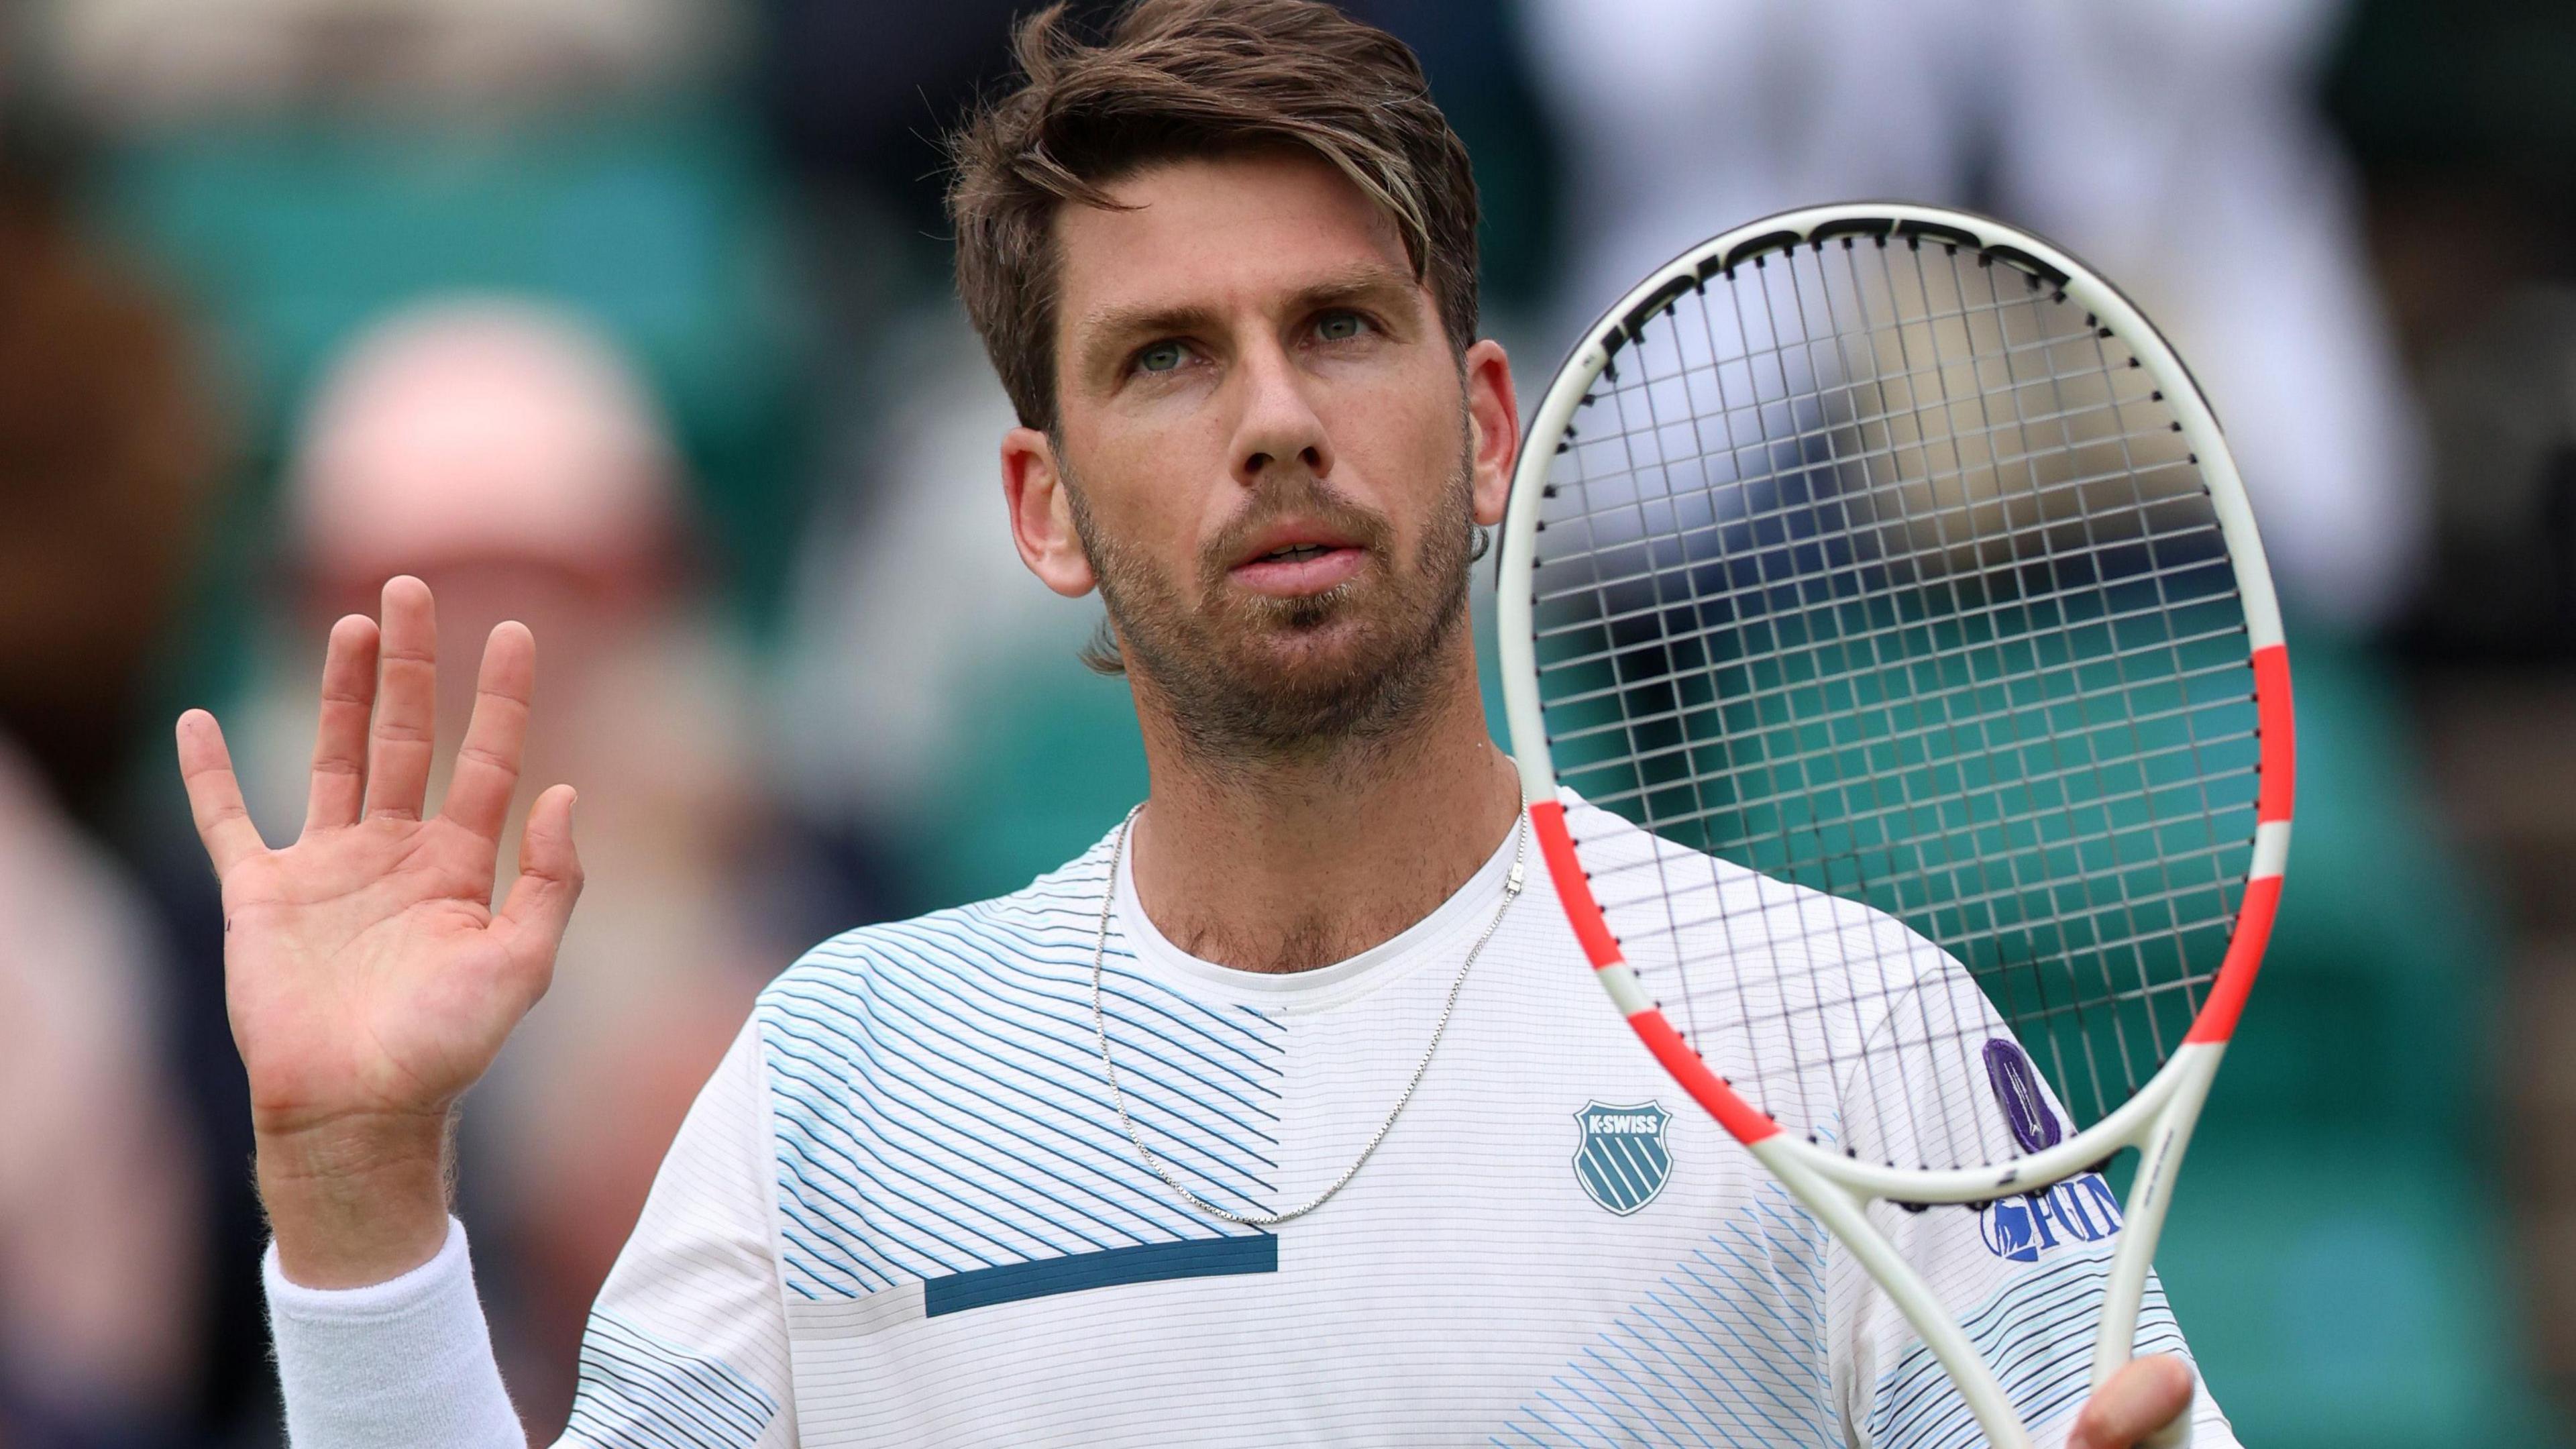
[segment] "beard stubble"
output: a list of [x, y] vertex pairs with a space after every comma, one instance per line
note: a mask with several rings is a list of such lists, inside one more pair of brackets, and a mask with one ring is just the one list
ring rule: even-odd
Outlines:
[[[1098, 527], [1076, 478], [1065, 468], [1073, 519], [1136, 686], [1160, 696], [1184, 745], [1205, 762], [1225, 767], [1383, 747], [1424, 716], [1434, 698], [1452, 636], [1464, 625], [1473, 541], [1472, 462], [1462, 418], [1458, 459], [1420, 542], [1406, 559], [1397, 556], [1390, 523], [1301, 471], [1262, 483], [1253, 501], [1200, 553], [1195, 603], [1167, 572]], [[1264, 597], [1231, 586], [1227, 574], [1257, 531], [1291, 514], [1318, 522], [1357, 542], [1371, 564], [1360, 576], [1321, 594], [1291, 599]]]

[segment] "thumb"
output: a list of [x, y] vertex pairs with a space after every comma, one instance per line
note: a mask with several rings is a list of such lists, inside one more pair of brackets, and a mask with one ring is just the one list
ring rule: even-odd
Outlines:
[[516, 950], [535, 950], [550, 964], [585, 880], [573, 840], [573, 810], [577, 795], [569, 785], [555, 785], [543, 793], [532, 806], [524, 830], [519, 857], [520, 872], [507, 895], [495, 923], [526, 939], [524, 945], [513, 943]]
[[2161, 1354], [2135, 1359], [2122, 1367], [2089, 1399], [2070, 1432], [2066, 1449], [2132, 1449], [2185, 1417], [2193, 1396], [2193, 1374], [2177, 1356]]

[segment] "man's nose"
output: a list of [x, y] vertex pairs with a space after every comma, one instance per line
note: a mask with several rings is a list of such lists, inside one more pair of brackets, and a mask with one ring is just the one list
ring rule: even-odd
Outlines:
[[1311, 382], [1285, 347], [1273, 344], [1253, 349], [1239, 362], [1237, 380], [1243, 391], [1242, 408], [1234, 450], [1236, 481], [1247, 488], [1257, 487], [1276, 467], [1300, 466], [1315, 480], [1330, 476], [1334, 454], [1323, 421], [1314, 408], [1309, 389]]

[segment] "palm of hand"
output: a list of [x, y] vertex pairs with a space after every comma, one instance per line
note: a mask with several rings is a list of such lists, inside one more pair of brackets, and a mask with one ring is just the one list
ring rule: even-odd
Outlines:
[[581, 877], [570, 837], [571, 791], [560, 786], [540, 797], [528, 821], [519, 879], [499, 912], [490, 907], [499, 834], [515, 784], [533, 676], [533, 640], [516, 624], [497, 628], [483, 658], [478, 701], [442, 815], [421, 818], [431, 753], [435, 641], [427, 589], [404, 578], [387, 585], [378, 681], [379, 632], [361, 616], [343, 620], [332, 632], [306, 828], [294, 845], [268, 850], [249, 821], [213, 718], [195, 711], [180, 721], [180, 756], [199, 826], [224, 886], [228, 1012], [251, 1084], [255, 1123], [263, 1134], [295, 1133], [365, 1117], [440, 1116], [483, 1073], [516, 1023], [542, 993]]
[[289, 1130], [338, 1111], [442, 1110], [483, 1073], [510, 1029], [544, 988], [551, 944], [495, 928], [488, 900], [493, 853], [467, 832], [439, 821], [372, 820], [308, 835], [293, 846], [245, 863], [225, 880], [228, 1008], [251, 1082], [254, 1113], [268, 1130]]

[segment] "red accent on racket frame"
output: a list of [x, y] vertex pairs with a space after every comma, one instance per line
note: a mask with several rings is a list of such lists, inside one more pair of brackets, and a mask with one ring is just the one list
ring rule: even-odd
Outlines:
[[1594, 898], [1566, 827], [1562, 803], [1544, 800], [1530, 807], [1531, 822], [1563, 909], [1595, 970], [1622, 962], [1624, 958]]
[[[2228, 949], [2206, 1000], [2185, 1039], [2189, 1043], [2226, 1043], [2231, 1039], [2261, 963], [2276, 914], [2283, 878], [2276, 874], [2250, 879]], [[2254, 651], [2251, 660], [2254, 672], [2258, 727], [2261, 737], [2257, 814], [2259, 825], [2290, 821], [2295, 787], [2295, 743], [2289, 668], [2285, 646], [2271, 645]]]
[[[1657, 1008], [1626, 1017], [1633, 1030], [1671, 1077], [1740, 1141], [1749, 1145], [1781, 1132], [1780, 1124], [1739, 1097], [1713, 1073]], [[1555, 801], [1543, 801], [1530, 806], [1531, 823], [1565, 915], [1595, 970], [1624, 964], [1624, 957], [1595, 899], [1565, 823], [1563, 806]]]
[[1704, 1060], [1691, 1048], [1659, 1010], [1648, 1010], [1626, 1018], [1636, 1033], [1671, 1076], [1731, 1134], [1748, 1147], [1783, 1130], [1776, 1121], [1744, 1101], [1708, 1068]]
[[2184, 1040], [2189, 1043], [2225, 1043], [2230, 1040], [2260, 965], [2276, 912], [2283, 877], [2275, 875], [2250, 880], [2229, 948], [2211, 989], [2211, 994]]
[[2292, 813], [2295, 770], [2295, 746], [2289, 666], [2285, 646], [2276, 644], [2255, 651], [2251, 658], [2254, 674], [2258, 726], [2261, 736], [2260, 780], [2257, 807], [2258, 822], [2288, 822]]

